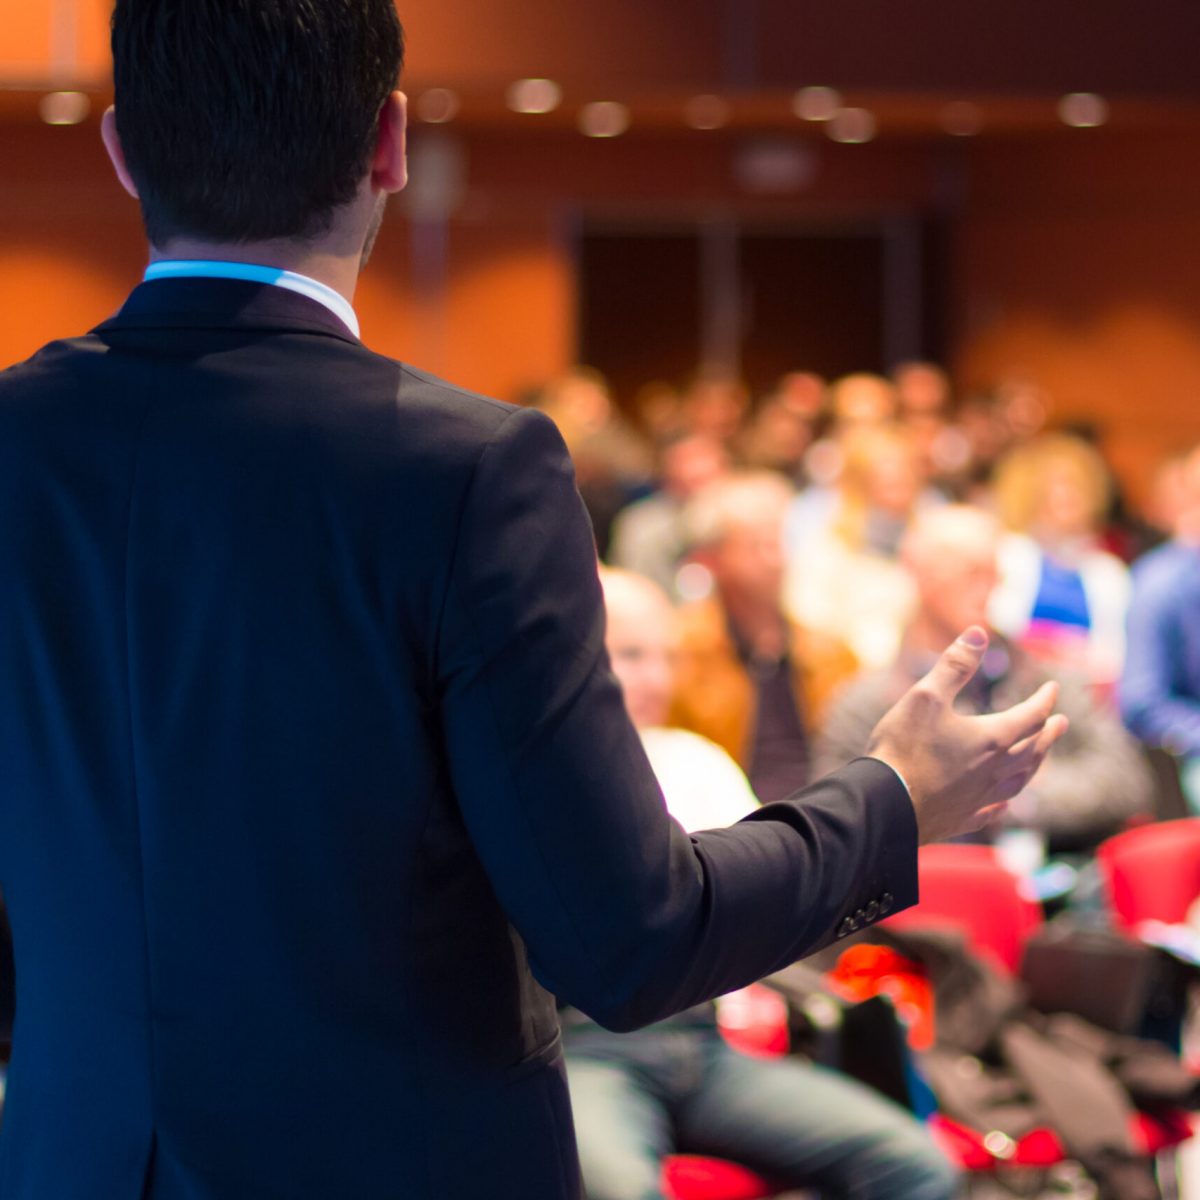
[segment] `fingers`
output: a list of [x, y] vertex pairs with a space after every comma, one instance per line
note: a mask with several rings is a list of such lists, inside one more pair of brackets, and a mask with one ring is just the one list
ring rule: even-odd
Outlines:
[[982, 830], [1003, 814], [1007, 809], [1007, 803], [1003, 801], [998, 801], [988, 804], [978, 810], [962, 832], [969, 833]]
[[972, 626], [961, 634], [958, 639], [947, 648], [923, 681], [926, 687], [947, 703], [951, 702], [976, 672], [988, 645], [988, 634], [979, 626]]
[[1058, 685], [1052, 681], [1044, 684], [1030, 697], [1005, 711], [977, 718], [981, 727], [985, 727], [998, 747], [1013, 746], [1040, 733], [1047, 725], [1058, 696]]
[[1034, 735], [1015, 745], [1008, 751], [1004, 769], [990, 797], [994, 801], [1011, 799], [1027, 785], [1040, 767], [1051, 747], [1067, 730], [1069, 723], [1065, 716], [1056, 714], [1048, 718], [1043, 728]]

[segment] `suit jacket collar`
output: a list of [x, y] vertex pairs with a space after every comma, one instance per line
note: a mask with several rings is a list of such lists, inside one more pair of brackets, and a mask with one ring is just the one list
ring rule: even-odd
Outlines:
[[94, 332], [142, 329], [217, 329], [268, 332], [300, 331], [331, 336], [359, 346], [361, 342], [325, 305], [298, 293], [269, 284], [227, 279], [198, 277], [147, 281], [135, 288], [117, 314], [99, 326]]

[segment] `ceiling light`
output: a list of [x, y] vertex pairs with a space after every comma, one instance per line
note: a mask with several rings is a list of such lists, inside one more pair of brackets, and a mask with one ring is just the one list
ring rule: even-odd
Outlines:
[[519, 113], [532, 114], [544, 114], [552, 111], [558, 107], [562, 98], [561, 86], [551, 80], [539, 78], [530, 78], [518, 81], [510, 86], [507, 91], [507, 103], [509, 108]]
[[982, 110], [978, 105], [963, 101], [956, 101], [945, 106], [940, 115], [940, 122], [944, 131], [954, 136], [963, 137], [975, 136], [980, 133], [984, 125], [984, 118]]
[[877, 134], [877, 121], [873, 113], [865, 108], [843, 108], [831, 119], [826, 127], [827, 134], [832, 140], [847, 144], [860, 144], [871, 141]]
[[1058, 115], [1065, 124], [1077, 128], [1090, 128], [1104, 125], [1108, 118], [1109, 107], [1106, 101], [1099, 95], [1081, 92], [1065, 95], [1060, 101], [1058, 107]]
[[842, 95], [834, 88], [819, 86], [811, 86], [800, 89], [794, 94], [792, 105], [794, 114], [801, 119], [809, 121], [831, 121], [842, 108], [843, 100]]
[[447, 88], [435, 87], [424, 91], [416, 101], [416, 114], [421, 121], [434, 124], [446, 123], [453, 120], [460, 110], [461, 104], [457, 93]]
[[579, 115], [579, 126], [582, 132], [589, 137], [608, 138], [619, 136], [628, 129], [630, 122], [630, 113], [626, 105], [612, 101], [600, 101], [585, 105]]
[[39, 112], [42, 119], [47, 124], [59, 126], [75, 125], [84, 121], [90, 112], [91, 104], [89, 97], [85, 94], [77, 91], [58, 91], [43, 96], [39, 104]]
[[703, 94], [694, 97], [688, 101], [685, 107], [685, 119], [688, 125], [697, 130], [711, 130], [721, 128], [728, 123], [730, 116], [730, 104], [719, 95]]

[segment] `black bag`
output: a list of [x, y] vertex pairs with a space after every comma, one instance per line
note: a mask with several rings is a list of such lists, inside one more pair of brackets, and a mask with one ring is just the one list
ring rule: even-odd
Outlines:
[[1039, 928], [1027, 941], [1021, 972], [1030, 1006], [1043, 1014], [1072, 1013], [1097, 1026], [1116, 1033], [1132, 1034], [1140, 1030], [1159, 976], [1159, 955], [1152, 948], [1111, 930], [1085, 927], [1072, 920], [1055, 920]]

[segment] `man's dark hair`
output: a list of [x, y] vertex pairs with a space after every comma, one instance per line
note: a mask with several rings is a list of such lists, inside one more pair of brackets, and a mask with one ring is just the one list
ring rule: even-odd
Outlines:
[[147, 235], [155, 246], [181, 235], [217, 241], [304, 239], [326, 231], [335, 209], [351, 200], [370, 166], [381, 107], [398, 80], [403, 61], [403, 32], [392, 0], [117, 0], [112, 20], [116, 120], [129, 171], [138, 187]]

